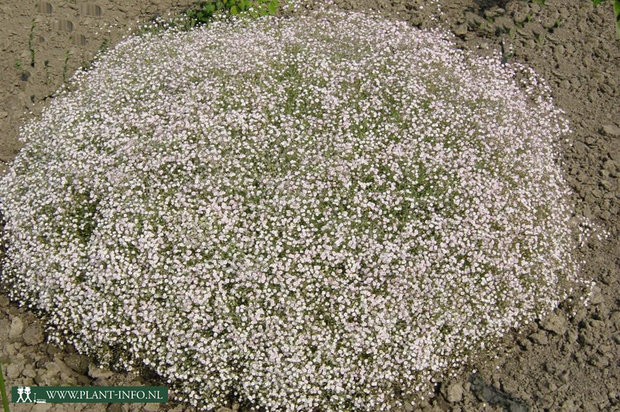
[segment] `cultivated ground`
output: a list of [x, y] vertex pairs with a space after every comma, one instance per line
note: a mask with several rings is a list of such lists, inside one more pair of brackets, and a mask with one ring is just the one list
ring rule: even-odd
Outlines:
[[[620, 43], [615, 37], [611, 2], [594, 9], [590, 0], [548, 0], [544, 6], [524, 1], [440, 0], [441, 14], [437, 14], [437, 7], [421, 0], [344, 0], [335, 2], [347, 11], [373, 7], [389, 17], [403, 19], [418, 27], [445, 27], [457, 35], [459, 45], [478, 53], [486, 54], [503, 51], [505, 59], [530, 65], [549, 82], [557, 105], [567, 112], [574, 130], [571, 145], [566, 144], [563, 161], [566, 178], [574, 189], [578, 213], [590, 217], [610, 233], [606, 240], [591, 240], [583, 250], [584, 275], [596, 282], [597, 286], [588, 306], [584, 307], [578, 300], [567, 302], [550, 317], [506, 339], [502, 350], [480, 359], [460, 377], [437, 385], [437, 395], [419, 410], [486, 411], [527, 411], [620, 410], [619, 375], [620, 312], [618, 295], [620, 276], [619, 204], [620, 192]], [[20, 148], [17, 135], [19, 125], [43, 107], [47, 98], [78, 68], [88, 63], [100, 48], [113, 45], [140, 19], [177, 10], [191, 1], [184, 0], [101, 0], [89, 3], [78, 0], [0, 0], [0, 174]], [[82, 357], [70, 348], [59, 348], [45, 343], [44, 325], [34, 315], [10, 302], [3, 291], [0, 295], [0, 359], [6, 367], [4, 371], [7, 387], [22, 385], [103, 385], [164, 384], [152, 376], [139, 377], [98, 369], [92, 360]], [[91, 411], [154, 410], [192, 410], [170, 402], [166, 405], [124, 405], [80, 404], [21, 406], [14, 410]], [[314, 7], [320, 7], [322, 0], [316, 0]]]

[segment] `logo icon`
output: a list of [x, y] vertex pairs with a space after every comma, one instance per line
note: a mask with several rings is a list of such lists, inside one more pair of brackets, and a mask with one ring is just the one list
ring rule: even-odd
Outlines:
[[30, 396], [31, 394], [31, 388], [29, 387], [18, 387], [17, 390], [18, 396], [18, 400], [17, 398], [16, 403], [24, 403], [28, 402], [32, 403], [33, 401]]

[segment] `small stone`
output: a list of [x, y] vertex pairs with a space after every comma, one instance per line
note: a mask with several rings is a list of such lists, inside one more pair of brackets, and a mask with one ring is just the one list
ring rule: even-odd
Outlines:
[[461, 383], [455, 382], [457, 383], [451, 383], [444, 389], [442, 385], [442, 393], [448, 402], [452, 403], [456, 403], [461, 401], [463, 396], [463, 388]]
[[59, 353], [61, 353], [61, 351], [56, 345], [48, 344], [46, 347], [46, 351], [48, 355], [52, 356], [52, 357]]
[[547, 337], [545, 333], [539, 331], [530, 335], [529, 338], [535, 343], [539, 344], [544, 345], [548, 343], [548, 341]]
[[33, 378], [36, 376], [36, 373], [32, 365], [26, 365], [22, 372], [22, 375], [26, 377]]
[[107, 407], [106, 412], [123, 412], [123, 408], [122, 408], [121, 404], [117, 403], [112, 403]]
[[480, 16], [474, 13], [468, 12], [467, 11], [465, 16], [468, 22], [469, 27], [474, 28], [481, 27], [484, 23], [485, 25], [485, 20]]
[[[9, 320], [4, 318], [0, 318], [0, 331], [3, 331], [10, 330], [10, 322]], [[5, 333], [0, 333], [0, 344], [7, 341], [8, 337]]]
[[96, 379], [101, 378], [107, 378], [112, 376], [115, 374], [112, 372], [98, 367], [92, 363], [88, 365], [88, 375], [92, 378]]
[[7, 378], [12, 379], [16, 379], [19, 377], [23, 370], [23, 364], [19, 363], [12, 363], [8, 365], [6, 370]]
[[89, 370], [89, 366], [90, 360], [85, 356], [77, 354], [68, 354], [64, 359], [65, 364], [70, 368], [76, 372], [82, 374], [86, 374]]
[[217, 409], [217, 412], [233, 412], [232, 409], [231, 409], [227, 407], [219, 407], [221, 408]]
[[467, 34], [468, 30], [467, 24], [461, 24], [454, 27], [453, 28], [453, 32], [458, 36], [463, 36]]
[[582, 331], [582, 332], [578, 334], [578, 336], [577, 340], [580, 344], [582, 347], [586, 347], [593, 346], [593, 340], [591, 339], [591, 335]]
[[610, 321], [614, 326], [617, 331], [620, 331], [620, 311], [615, 311], [611, 314], [610, 319]]
[[54, 405], [50, 403], [39, 403], [34, 405], [33, 404], [32, 412], [45, 412], [51, 410]]
[[590, 298], [590, 304], [594, 305], [598, 305], [604, 302], [604, 298], [599, 288], [595, 287], [592, 291]]
[[603, 134], [612, 137], [620, 137], [620, 127], [618, 127], [612, 124], [608, 124], [610, 125], [606, 125], [602, 126], [601, 131]]
[[514, 28], [514, 21], [507, 17], [502, 17], [504, 16], [497, 18], [495, 21], [495, 26], [507, 32], [512, 29]]
[[546, 330], [551, 332], [557, 335], [562, 335], [566, 332], [567, 328], [567, 322], [563, 317], [558, 315], [552, 312], [546, 319], [541, 322], [541, 327]]
[[[0, 307], [5, 307], [9, 306], [9, 301], [8, 297], [4, 296], [5, 295], [0, 295]], [[2, 111], [0, 111], [0, 118], [3, 118], [8, 116], [8, 114], [6, 112]]]
[[584, 140], [587, 145], [591, 147], [597, 144], [597, 139], [592, 136], [586, 136]]
[[69, 375], [73, 375], [74, 371], [65, 363], [61, 357], [57, 355], [57, 356], [54, 357], [54, 362], [59, 368], [62, 373]]
[[[17, 354], [17, 351], [14, 344], [10, 343], [4, 345], [4, 354], [9, 356], [13, 356]], [[7, 361], [6, 361], [7, 363], [9, 362]]]
[[609, 189], [613, 186], [612, 185], [608, 180], [604, 180], [604, 179], [600, 181], [600, 185], [606, 190], [611, 190]]
[[152, 412], [159, 411], [160, 409], [160, 404], [158, 403], [146, 403], [142, 410], [144, 410], [148, 412]]
[[528, 16], [527, 13], [526, 13], [522, 11], [517, 11], [513, 12], [513, 18], [516, 23], [521, 23], [525, 22]]
[[517, 343], [522, 350], [527, 351], [529, 350], [531, 346], [531, 342], [527, 339], [524, 337], [521, 337], [517, 338]]
[[23, 334], [24, 343], [28, 345], [36, 345], [40, 344], [44, 342], [44, 336], [42, 328], [39, 324], [30, 324], [25, 330]]
[[78, 386], [77, 383], [77, 381], [73, 375], [68, 375], [64, 373], [61, 372], [60, 378], [63, 385], [68, 386]]
[[40, 375], [48, 382], [55, 382], [59, 376], [61, 372], [62, 368], [54, 362], [50, 361], [45, 364], [45, 370], [40, 372]]
[[92, 386], [113, 386], [113, 385], [110, 379], [108, 378], [97, 378], [92, 381]]
[[[511, 412], [528, 412], [529, 408], [525, 405], [513, 401], [509, 401], [508, 411]], [[553, 403], [552, 401], [551, 404]]]
[[9, 338], [12, 339], [18, 339], [22, 334], [24, 330], [24, 326], [23, 322], [20, 317], [15, 316], [12, 320], [9, 332]]
[[[0, 109], [0, 119], [5, 118], [9, 115], [8, 114], [6, 111], [1, 111]], [[5, 301], [2, 299], [5, 299], [7, 303], [9, 299], [4, 296], [3, 295], [1, 299], [0, 297], [0, 305], [5, 306], [6, 304], [2, 303]]]
[[484, 14], [485, 18], [489, 19], [493, 19], [496, 17], [501, 15], [505, 13], [505, 10], [500, 8], [496, 8], [498, 9], [489, 9], [485, 10], [483, 14]]

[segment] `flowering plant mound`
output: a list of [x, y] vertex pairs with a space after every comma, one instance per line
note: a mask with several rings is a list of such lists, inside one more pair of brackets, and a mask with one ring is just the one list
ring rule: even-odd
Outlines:
[[201, 408], [219, 407], [231, 396], [271, 410], [377, 410], [393, 408], [404, 398], [428, 389], [430, 379], [443, 377], [508, 331], [547, 313], [578, 283], [567, 189], [556, 163], [554, 140], [569, 130], [531, 70], [458, 51], [447, 35], [363, 14], [325, 11], [303, 16], [217, 23], [187, 33], [166, 32], [127, 39], [97, 61], [92, 71], [75, 76], [72, 86], [21, 132], [26, 145], [1, 183], [0, 207], [6, 221], [3, 239], [7, 247], [2, 281], [10, 286], [13, 298], [50, 313], [51, 337], [126, 368], [147, 365], [171, 382], [184, 399]]

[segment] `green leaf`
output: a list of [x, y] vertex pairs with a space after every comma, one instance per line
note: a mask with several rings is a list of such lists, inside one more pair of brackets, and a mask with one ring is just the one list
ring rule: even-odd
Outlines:
[[277, 2], [272, 1], [269, 5], [268, 7], [269, 13], [273, 15], [274, 14], [276, 13], [278, 4], [277, 3]]
[[593, 0], [593, 4], [595, 8], [596, 7], [604, 0]]
[[617, 39], [620, 40], [620, 0], [615, 0], [614, 3], [614, 10], [616, 25], [616, 29]]
[[235, 7], [234, 5], [233, 5], [230, 10], [231, 15], [237, 15], [239, 14], [239, 10], [236, 5]]
[[8, 399], [5, 389], [5, 383], [3, 377], [3, 367], [1, 362], [0, 364], [0, 397], [2, 402], [3, 410], [5, 412], [9, 412]]

